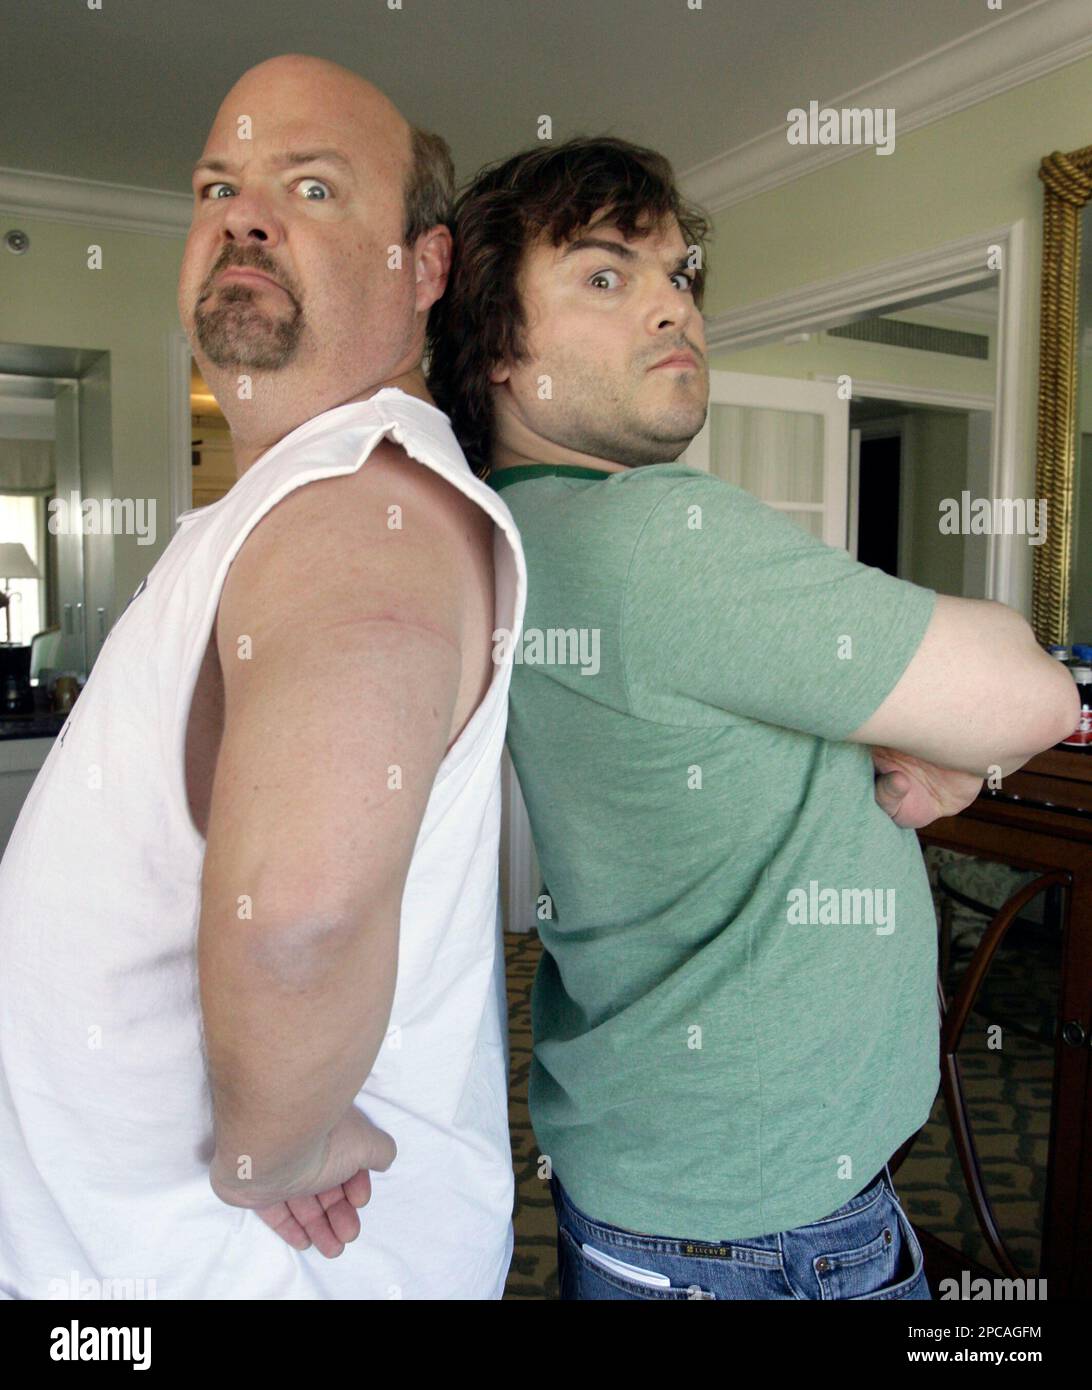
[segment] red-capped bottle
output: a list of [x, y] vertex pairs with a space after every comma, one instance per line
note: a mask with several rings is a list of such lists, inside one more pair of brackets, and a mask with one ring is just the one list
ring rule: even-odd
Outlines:
[[1081, 699], [1081, 715], [1077, 729], [1057, 746], [1064, 749], [1092, 754], [1092, 667], [1081, 665], [1072, 669]]

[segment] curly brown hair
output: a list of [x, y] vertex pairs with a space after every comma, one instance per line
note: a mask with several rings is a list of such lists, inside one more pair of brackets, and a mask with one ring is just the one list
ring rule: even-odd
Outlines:
[[448, 415], [471, 468], [482, 478], [489, 475], [493, 428], [493, 388], [488, 376], [495, 364], [526, 361], [525, 318], [518, 285], [524, 249], [544, 236], [559, 247], [604, 213], [626, 238], [640, 237], [674, 217], [688, 246], [697, 248], [694, 300], [701, 307], [705, 280], [705, 245], [711, 232], [707, 216], [680, 196], [669, 161], [654, 151], [614, 137], [576, 137], [560, 145], [535, 148], [483, 169], [456, 199], [450, 226], [455, 244], [446, 293], [431, 309], [427, 330], [428, 386], [435, 401]]

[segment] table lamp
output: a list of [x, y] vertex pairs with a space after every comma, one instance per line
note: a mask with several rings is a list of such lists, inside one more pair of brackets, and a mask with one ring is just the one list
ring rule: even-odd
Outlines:
[[5, 642], [10, 642], [10, 628], [9, 607], [11, 596], [2, 588], [10, 579], [40, 579], [39, 571], [22, 543], [0, 543], [0, 604], [3, 608], [5, 621]]

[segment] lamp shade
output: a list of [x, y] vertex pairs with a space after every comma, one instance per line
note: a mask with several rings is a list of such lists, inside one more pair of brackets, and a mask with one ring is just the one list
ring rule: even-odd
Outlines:
[[30, 557], [24, 545], [20, 543], [0, 543], [0, 579], [40, 579], [40, 573]]

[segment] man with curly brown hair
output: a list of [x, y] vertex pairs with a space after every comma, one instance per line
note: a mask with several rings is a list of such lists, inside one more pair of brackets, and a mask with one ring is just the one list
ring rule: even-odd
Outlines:
[[1009, 772], [1075, 725], [1073, 682], [1037, 646], [1026, 622], [1003, 605], [942, 596], [853, 561], [735, 486], [674, 462], [704, 423], [709, 393], [703, 324], [704, 219], [680, 197], [664, 157], [618, 139], [581, 139], [520, 154], [484, 172], [456, 203], [453, 275], [430, 329], [430, 383], [469, 457], [505, 496], [521, 531], [530, 577], [525, 639], [515, 656], [508, 741], [526, 800], [547, 891], [533, 1004], [532, 1124], [553, 1171], [562, 1298], [928, 1299], [920, 1248], [892, 1187], [887, 1159], [926, 1122], [938, 1085], [935, 918], [914, 826], [968, 804], [989, 764]]

